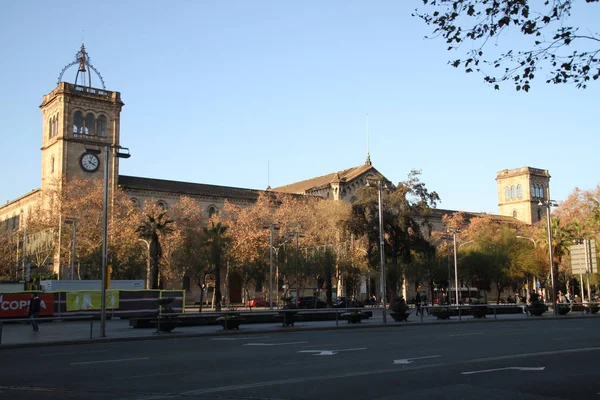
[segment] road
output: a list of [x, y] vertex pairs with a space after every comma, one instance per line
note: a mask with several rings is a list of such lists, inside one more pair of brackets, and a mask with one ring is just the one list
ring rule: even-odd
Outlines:
[[287, 332], [251, 334], [247, 332], [231, 335], [151, 341], [98, 343], [82, 345], [0, 350], [0, 399], [111, 399], [134, 400], [167, 399], [409, 399], [503, 399], [600, 399], [597, 365], [600, 352], [600, 318], [520, 321], [473, 324], [401, 326], [392, 328], [351, 329], [335, 331]]

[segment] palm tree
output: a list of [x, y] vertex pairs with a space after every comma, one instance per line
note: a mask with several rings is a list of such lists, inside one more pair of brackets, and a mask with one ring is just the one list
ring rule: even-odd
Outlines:
[[224, 236], [224, 235], [228, 228], [227, 226], [223, 225], [219, 222], [215, 224], [215, 222], [211, 220], [211, 227], [205, 227], [203, 230], [203, 236], [206, 243], [210, 250], [210, 260], [214, 267], [215, 281], [215, 311], [221, 311], [221, 278], [220, 274], [221, 266], [221, 261], [224, 250], [230, 240]]
[[151, 262], [151, 285], [150, 289], [158, 289], [159, 279], [159, 265], [162, 252], [160, 241], [160, 237], [169, 233], [173, 231], [172, 230], [169, 225], [175, 221], [166, 218], [166, 212], [162, 212], [157, 216], [151, 215], [147, 215], [147, 220], [145, 220], [137, 227], [136, 231], [139, 235], [139, 238], [144, 239], [149, 241], [149, 255]]

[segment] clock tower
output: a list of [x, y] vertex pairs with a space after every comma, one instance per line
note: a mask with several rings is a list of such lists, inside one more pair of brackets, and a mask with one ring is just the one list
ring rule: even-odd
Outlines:
[[[105, 167], [103, 154], [98, 154], [100, 149], [104, 153], [104, 146], [118, 148], [120, 141], [120, 114], [123, 104], [119, 92], [106, 90], [103, 79], [97, 70], [92, 65], [83, 44], [73, 61], [60, 72], [57, 88], [43, 97], [41, 108], [43, 124], [42, 135], [42, 167], [41, 188], [43, 192], [52, 189], [59, 190], [70, 181], [74, 179], [103, 179]], [[119, 170], [117, 157], [110, 157], [109, 186], [113, 190], [116, 184]], [[77, 72], [73, 84], [62, 80], [64, 74], [71, 66], [77, 66]], [[99, 82], [92, 86], [92, 71]]]

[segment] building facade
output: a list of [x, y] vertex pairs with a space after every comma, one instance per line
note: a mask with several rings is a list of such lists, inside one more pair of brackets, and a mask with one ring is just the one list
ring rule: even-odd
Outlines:
[[[25, 232], [23, 221], [32, 208], [40, 205], [51, 206], [55, 196], [74, 179], [103, 180], [108, 167], [108, 187], [110, 191], [123, 190], [131, 200], [140, 207], [149, 202], [154, 203], [167, 210], [185, 197], [191, 197], [198, 201], [206, 218], [221, 211], [226, 201], [241, 206], [251, 206], [263, 191], [315, 196], [330, 200], [352, 202], [358, 200], [358, 190], [366, 186], [370, 180], [380, 180], [391, 186], [390, 181], [373, 166], [369, 155], [363, 164], [333, 173], [272, 189], [260, 190], [119, 175], [119, 158], [115, 154], [122, 151], [120, 125], [121, 111], [124, 105], [119, 92], [107, 90], [100, 75], [98, 80], [100, 88], [92, 86], [92, 72], [97, 72], [91, 64], [83, 44], [72, 65], [78, 66], [74, 84], [59, 80], [56, 88], [44, 96], [40, 107], [42, 116], [41, 165], [41, 187], [0, 207], [0, 228], [15, 232]], [[529, 224], [537, 222], [544, 217], [545, 207], [536, 206], [540, 199], [547, 198], [549, 179], [548, 171], [527, 167], [500, 171], [496, 177], [499, 201], [500, 215], [512, 217]], [[438, 209], [433, 212], [431, 222], [435, 230], [443, 230], [442, 216], [456, 211]], [[229, 290], [232, 301], [240, 301], [242, 293], [240, 280], [232, 277]], [[54, 271], [62, 276], [64, 266], [60, 265], [60, 256], [55, 256], [52, 261]]]

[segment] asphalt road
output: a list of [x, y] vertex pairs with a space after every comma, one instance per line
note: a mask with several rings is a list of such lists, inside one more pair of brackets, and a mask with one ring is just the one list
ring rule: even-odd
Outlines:
[[600, 399], [600, 384], [598, 370], [600, 318], [524, 321], [471, 324], [407, 326], [331, 331], [291, 332], [260, 334], [241, 333], [232, 335], [153, 341], [98, 343], [82, 345], [0, 350], [0, 399], [117, 399], [140, 400], [180, 398], [185, 399], [424, 399], [575, 399], [579, 400]]

